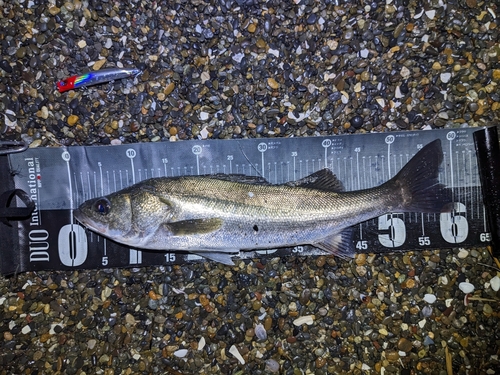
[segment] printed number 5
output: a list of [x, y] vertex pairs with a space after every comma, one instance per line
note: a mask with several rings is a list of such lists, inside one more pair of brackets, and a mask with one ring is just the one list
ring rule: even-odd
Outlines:
[[380, 243], [384, 246], [389, 248], [393, 248], [401, 246], [405, 242], [406, 238], [406, 229], [405, 224], [403, 220], [397, 217], [392, 214], [388, 214], [378, 217], [378, 230], [389, 230], [389, 234], [379, 234], [378, 237]]

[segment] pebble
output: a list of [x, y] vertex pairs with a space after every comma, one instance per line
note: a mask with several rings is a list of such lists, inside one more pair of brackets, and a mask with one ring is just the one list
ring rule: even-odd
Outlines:
[[483, 306], [483, 310], [484, 314], [489, 315], [491, 315], [493, 312], [493, 308], [487, 303], [486, 302]]
[[432, 65], [432, 69], [435, 70], [440, 70], [442, 67], [440, 63], [438, 62], [434, 62]]
[[67, 122], [69, 126], [73, 126], [78, 122], [79, 118], [78, 116], [74, 115], [70, 115], [67, 120]]
[[430, 304], [433, 304], [436, 300], [436, 296], [433, 294], [425, 294], [423, 300], [424, 298], [424, 301]]
[[268, 78], [267, 81], [268, 85], [273, 89], [275, 90], [279, 88], [279, 85], [277, 81], [273, 78]]
[[314, 315], [305, 315], [307, 316], [302, 316], [294, 320], [293, 323], [296, 326], [300, 326], [306, 324], [306, 325], [310, 325], [314, 323]]
[[410, 352], [413, 346], [411, 342], [407, 339], [403, 337], [398, 340], [397, 345], [398, 350], [402, 351], [407, 353]]
[[277, 373], [280, 371], [280, 367], [279, 363], [275, 360], [271, 358], [271, 359], [266, 360], [265, 371], [269, 373]]
[[165, 88], [163, 92], [166, 96], [170, 95], [173, 91], [175, 87], [175, 83], [171, 82], [165, 87]]
[[0, 68], [4, 70], [5, 72], [9, 74], [12, 73], [13, 70], [11, 65], [10, 64], [7, 60], [0, 60]]
[[40, 111], [36, 113], [43, 119], [48, 119], [49, 113], [47, 106], [42, 106]]
[[448, 83], [449, 82], [451, 77], [451, 73], [447, 72], [444, 72], [440, 74], [440, 78], [441, 82], [446, 83]]
[[96, 71], [100, 70], [103, 67], [107, 60], [105, 59], [101, 59], [97, 61], [96, 61], [92, 67], [93, 70]]
[[229, 350], [229, 354], [230, 352], [240, 363], [240, 364], [244, 365], [246, 363], [244, 359], [241, 355], [236, 346], [234, 345], [232, 345]]
[[490, 283], [492, 290], [496, 292], [500, 290], [500, 279], [497, 275], [490, 280]]
[[351, 117], [350, 123], [355, 129], [359, 129], [363, 124], [363, 117], [357, 115], [352, 118]]
[[463, 282], [459, 283], [459, 288], [463, 293], [468, 294], [472, 293], [473, 292], [475, 288], [474, 285], [468, 282]]
[[179, 358], [183, 358], [188, 354], [188, 350], [186, 349], [181, 349], [177, 350], [173, 353], [174, 355], [175, 356]]
[[255, 334], [258, 340], [263, 341], [267, 339], [267, 334], [266, 330], [262, 324], [257, 324], [254, 329]]

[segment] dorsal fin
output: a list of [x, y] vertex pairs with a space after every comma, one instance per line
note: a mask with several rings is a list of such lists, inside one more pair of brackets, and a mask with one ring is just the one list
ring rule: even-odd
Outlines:
[[305, 177], [296, 181], [287, 182], [285, 185], [293, 187], [302, 187], [320, 190], [335, 192], [340, 192], [344, 191], [343, 185], [333, 173], [328, 168], [324, 168]]
[[241, 174], [229, 174], [231, 175], [219, 173], [218, 174], [202, 175], [202, 177], [215, 179], [227, 181], [232, 182], [236, 182], [255, 185], [271, 185], [265, 178], [258, 176], [249, 176]]

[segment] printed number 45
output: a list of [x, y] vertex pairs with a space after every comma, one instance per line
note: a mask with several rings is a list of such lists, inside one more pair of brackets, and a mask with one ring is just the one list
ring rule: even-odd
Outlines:
[[367, 250], [368, 248], [368, 241], [364, 240], [359, 240], [361, 241], [357, 241], [356, 245], [356, 249], [361, 250]]

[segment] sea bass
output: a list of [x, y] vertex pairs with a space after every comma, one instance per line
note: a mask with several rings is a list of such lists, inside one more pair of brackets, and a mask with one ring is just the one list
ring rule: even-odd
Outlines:
[[232, 266], [231, 256], [241, 250], [277, 248], [308, 244], [345, 257], [353, 257], [355, 252], [351, 237], [353, 225], [387, 213], [396, 212], [439, 213], [447, 202], [443, 202], [445, 187], [438, 182], [439, 167], [443, 159], [441, 140], [435, 140], [424, 147], [390, 180], [377, 187], [356, 191], [344, 192], [341, 184], [329, 169], [323, 169], [298, 181], [279, 185], [271, 185], [261, 178], [236, 175], [194, 176], [151, 178], [104, 197], [92, 199], [85, 202], [74, 212], [75, 218], [86, 227], [114, 241], [136, 248], [155, 250], [185, 250]]

